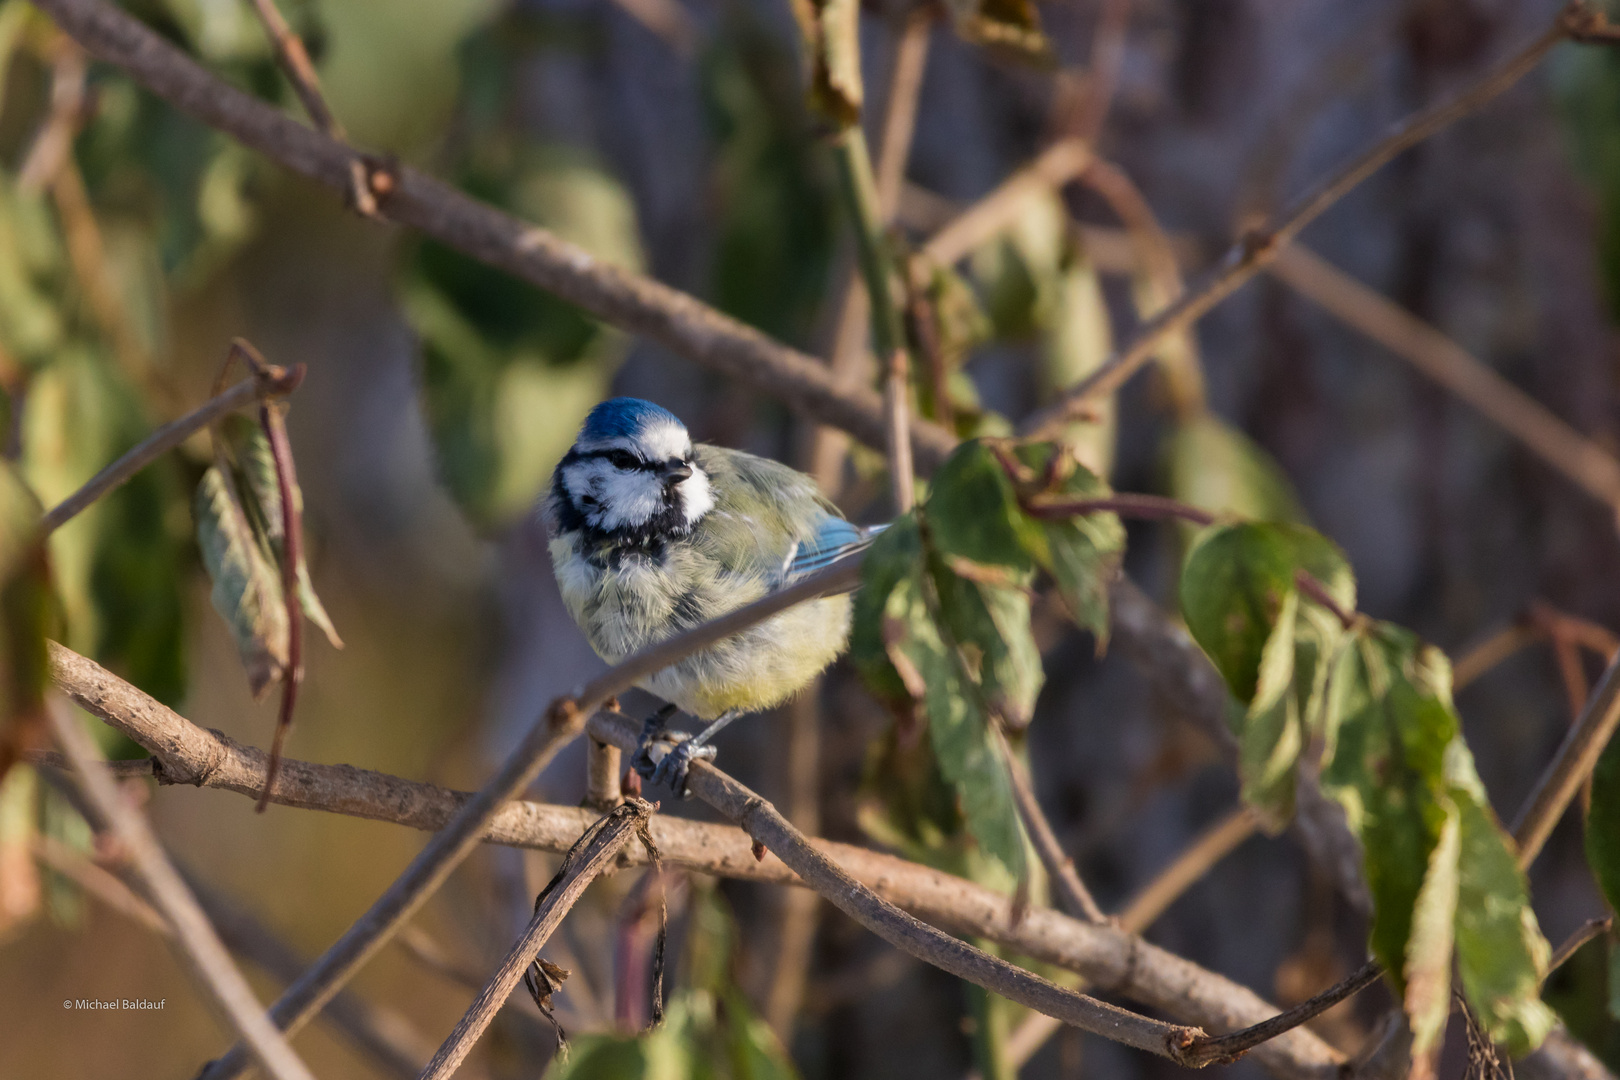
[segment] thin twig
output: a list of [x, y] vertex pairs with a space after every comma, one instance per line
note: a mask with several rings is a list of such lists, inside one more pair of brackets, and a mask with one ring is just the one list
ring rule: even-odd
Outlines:
[[906, 348], [898, 347], [891, 350], [888, 355], [884, 394], [889, 434], [887, 444], [892, 498], [896, 514], [903, 515], [910, 511], [915, 501], [915, 484], [910, 441], [908, 354]]
[[1031, 778], [1023, 763], [1015, 754], [999, 726], [992, 724], [992, 730], [1011, 781], [1015, 804], [1037, 853], [1057, 887], [1065, 908], [1072, 915], [1092, 923], [1107, 923], [1106, 917], [1079, 876], [1072, 859], [1065, 854], [1035, 795]]
[[121, 844], [154, 905], [172, 929], [174, 950], [221, 1016], [244, 1040], [251, 1055], [274, 1080], [313, 1080], [313, 1076], [269, 1019], [196, 901], [164, 853], [143, 815], [121, 795], [89, 733], [69, 708], [52, 707], [47, 709], [58, 743], [73, 766], [75, 783], [101, 819], [100, 824]]
[[1085, 75], [1084, 96], [1073, 122], [1072, 134], [1090, 144], [1095, 144], [1102, 131], [1116, 92], [1123, 63], [1131, 10], [1131, 0], [1102, 0], [1094, 32], [1089, 66]]
[[571, 847], [551, 884], [547, 886], [528, 926], [483, 987], [471, 1007], [420, 1075], [420, 1080], [444, 1080], [455, 1072], [536, 959], [542, 947], [591, 882], [611, 865], [621, 848], [644, 827], [655, 806], [634, 797], [610, 811]]
[[1542, 638], [1544, 631], [1521, 621], [1517, 621], [1501, 629], [1463, 651], [1453, 665], [1453, 690], [1460, 690], [1513, 655]]
[[[1031, 909], [1019, 924], [1009, 922], [1007, 897], [982, 886], [864, 848], [817, 839], [814, 846], [851, 875], [902, 908], [965, 936], [988, 939], [1014, 953], [1076, 972], [1095, 983], [1209, 1030], [1229, 1030], [1264, 1020], [1278, 1010], [1242, 986], [1112, 927], [1087, 924], [1045, 908]], [[159, 782], [226, 789], [253, 798], [263, 789], [265, 753], [192, 724], [146, 694], [67, 648], [51, 648], [52, 678], [74, 701], [157, 754]], [[282, 805], [347, 814], [428, 831], [441, 830], [471, 795], [348, 766], [319, 765], [288, 759], [272, 797]], [[653, 819], [650, 829], [668, 864], [714, 875], [779, 884], [804, 884], [774, 853], [755, 858], [752, 838], [734, 827], [661, 816]], [[479, 837], [484, 841], [557, 852], [566, 851], [597, 815], [580, 808], [513, 802], [502, 805]], [[1332, 1080], [1343, 1057], [1306, 1031], [1269, 1042], [1253, 1054], [1279, 1076]], [[1141, 632], [1129, 603], [1120, 603], [1130, 619], [1121, 629], [1133, 637]], [[615, 718], [627, 731], [637, 725]], [[633, 848], [623, 858], [639, 862]]]
[[1514, 437], [1541, 460], [1608, 507], [1620, 509], [1620, 460], [1502, 377], [1447, 336], [1298, 244], [1280, 251], [1268, 269], [1274, 276], [1405, 360]]
[[1376, 961], [1368, 961], [1354, 973], [1340, 982], [1272, 1019], [1244, 1030], [1226, 1035], [1200, 1038], [1187, 1050], [1188, 1064], [1200, 1067], [1207, 1064], [1231, 1062], [1256, 1047], [1305, 1023], [1376, 982], [1383, 974], [1383, 967]]
[[1596, 937], [1609, 931], [1614, 924], [1614, 915], [1590, 919], [1574, 931], [1554, 950], [1542, 975], [1543, 982], [1574, 955], [1583, 946]]
[[[105, 768], [116, 779], [152, 778], [155, 774], [154, 769], [157, 758], [149, 756], [144, 758], [105, 761]], [[32, 765], [45, 767], [65, 773], [73, 771], [65, 755], [55, 751], [25, 751], [21, 759]]]
[[587, 744], [587, 783], [586, 792], [582, 805], [603, 814], [621, 803], [624, 797], [621, 787], [622, 753], [619, 748], [590, 739]]
[[283, 396], [295, 390], [303, 378], [303, 365], [288, 369], [272, 368], [265, 377], [245, 380], [218, 394], [190, 413], [165, 425], [94, 476], [77, 491], [46, 513], [41, 520], [41, 532], [49, 534], [108, 493], [120, 486], [165, 452], [178, 446], [193, 434], [229, 413], [267, 396]]
[[[827, 900], [878, 936], [915, 957], [1020, 1004], [1056, 1017], [1091, 1033], [1180, 1062], [1184, 1049], [1203, 1034], [1197, 1029], [1152, 1020], [1071, 991], [984, 952], [909, 915], [851, 877], [819, 851], [762, 798], [707, 762], [695, 763], [688, 781], [689, 790], [741, 826], [755, 841], [770, 850]], [[601, 713], [589, 724], [592, 735], [625, 747], [635, 745], [638, 737], [628, 719]]]
[[[821, 361], [782, 344], [682, 292], [607, 263], [550, 233], [513, 217], [406, 166], [387, 172], [389, 194], [378, 199], [380, 214], [553, 293], [613, 326], [647, 337], [702, 366], [724, 372], [781, 399], [806, 416], [840, 428], [874, 448], [883, 448], [887, 431], [878, 394], [839, 382]], [[93, 56], [124, 69], [131, 77], [180, 110], [301, 174], [345, 193], [350, 189], [353, 150], [226, 83], [126, 13], [103, 0], [44, 0], [38, 5]], [[930, 473], [949, 453], [957, 440], [936, 425], [917, 423], [911, 431], [918, 468]]]
[[[764, 1017], [786, 1046], [791, 1044], [794, 1022], [799, 1014], [811, 965], [821, 900], [812, 890], [794, 889], [779, 892], [771, 975], [765, 996]], [[821, 734], [819, 679], [787, 705], [788, 748], [783, 758], [787, 772], [785, 813], [793, 825], [809, 836], [821, 832], [820, 794]]]
[[1062, 425], [1091, 398], [1110, 395], [1153, 355], [1163, 337], [1186, 329], [1270, 262], [1311, 222], [1386, 163], [1501, 94], [1534, 69], [1551, 49], [1591, 20], [1584, 6], [1577, 0], [1564, 8], [1549, 28], [1462, 93], [1446, 101], [1419, 111], [1395, 126], [1385, 137], [1306, 192], [1271, 222], [1242, 236], [1202, 284], [1143, 325], [1132, 339], [1091, 374], [1064, 393], [1060, 400], [1028, 417], [1020, 431], [1041, 437]]
[[1533, 861], [1570, 802], [1594, 767], [1620, 721], [1620, 656], [1616, 656], [1605, 670], [1578, 720], [1539, 779], [1532, 794], [1514, 821], [1511, 831], [1518, 846], [1519, 863], [1523, 868]]
[[[503, 763], [502, 769], [468, 800], [380, 898], [275, 1002], [270, 1015], [285, 1031], [296, 1031], [399, 929], [476, 846], [499, 805], [521, 793], [558, 750], [580, 733], [588, 714], [651, 675], [719, 641], [747, 629], [796, 604], [854, 586], [862, 557], [853, 555], [812, 577], [629, 657], [572, 695], [554, 700]], [[239, 1045], [204, 1070], [204, 1080], [223, 1080], [237, 1075], [247, 1062]], [[53, 663], [65, 659], [63, 647], [52, 644]]]

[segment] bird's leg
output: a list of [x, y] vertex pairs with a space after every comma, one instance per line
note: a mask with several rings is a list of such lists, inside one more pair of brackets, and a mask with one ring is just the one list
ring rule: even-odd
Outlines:
[[641, 775], [649, 779], [654, 776], [655, 764], [650, 755], [651, 745], [666, 736], [665, 728], [669, 720], [679, 709], [675, 704], [671, 703], [663, 706], [646, 719], [630, 764]]
[[710, 760], [716, 756], [716, 749], [706, 744], [710, 739], [734, 720], [745, 713], [740, 709], [733, 709], [724, 713], [712, 721], [695, 736], [678, 742], [656, 766], [651, 779], [667, 783], [672, 790], [682, 797], [686, 796], [686, 781], [691, 761], [698, 759]]

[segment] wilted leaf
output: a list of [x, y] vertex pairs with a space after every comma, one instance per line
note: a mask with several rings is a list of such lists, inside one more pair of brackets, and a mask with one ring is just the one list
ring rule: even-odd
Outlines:
[[[1077, 253], [1056, 272], [1052, 287], [1057, 299], [1043, 319], [1042, 346], [1044, 385], [1048, 400], [1098, 369], [1112, 352], [1112, 334], [1107, 307], [1095, 268]], [[1091, 415], [1065, 424], [1059, 439], [1070, 447], [1078, 461], [1097, 476], [1106, 478], [1112, 471], [1116, 429], [1116, 398], [1111, 395], [1091, 403]]]
[[1206, 412], [1178, 425], [1168, 439], [1169, 496], [1215, 514], [1229, 514], [1250, 520], [1304, 523], [1306, 518], [1290, 481], [1272, 457], [1240, 431]]
[[1052, 45], [1042, 29], [1040, 17], [1032, 0], [948, 0], [947, 6], [957, 33], [966, 41], [1004, 50], [1027, 60], [1045, 65], [1053, 61]]
[[213, 586], [211, 594], [212, 604], [231, 629], [255, 699], [262, 698], [270, 686], [282, 678], [287, 664], [288, 632], [287, 611], [281, 592], [279, 571], [227, 487], [228, 482], [216, 466], [208, 468], [198, 486], [194, 508], [199, 546]]
[[860, 9], [859, 0], [791, 0], [791, 7], [799, 27], [804, 48], [805, 66], [810, 76], [808, 98], [812, 109], [838, 128], [848, 127], [859, 121], [863, 99], [858, 31]]
[[[223, 426], [229, 437], [248, 490], [243, 505], [252, 517], [252, 523], [268, 542], [272, 563], [279, 570], [283, 556], [285, 537], [285, 524], [274, 458], [262, 426], [236, 415]], [[311, 583], [307, 562], [301, 549], [297, 569], [299, 598], [304, 616], [321, 629], [334, 648], [343, 648], [343, 643]], [[301, 487], [295, 483], [292, 489], [293, 502], [301, 520], [304, 506]]]

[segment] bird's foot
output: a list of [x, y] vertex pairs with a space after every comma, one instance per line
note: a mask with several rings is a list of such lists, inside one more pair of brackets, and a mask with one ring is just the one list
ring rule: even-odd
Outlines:
[[631, 767], [645, 779], [651, 780], [655, 778], [657, 768], [675, 744], [688, 737], [685, 733], [668, 731], [665, 726], [677, 710], [677, 706], [668, 703], [646, 719], [636, 748], [630, 760]]
[[686, 785], [691, 763], [696, 760], [712, 760], [718, 751], [712, 746], [699, 744], [685, 733], [671, 733], [679, 736], [657, 762], [650, 779], [665, 784], [681, 799], [689, 796]]

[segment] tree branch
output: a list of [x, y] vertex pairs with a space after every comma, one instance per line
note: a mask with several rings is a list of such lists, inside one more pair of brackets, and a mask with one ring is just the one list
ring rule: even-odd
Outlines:
[[[699, 365], [722, 371], [779, 398], [801, 413], [846, 431], [873, 448], [884, 448], [885, 433], [882, 403], [873, 391], [841, 384], [823, 364], [671, 287], [601, 261], [579, 247], [402, 165], [370, 177], [380, 217], [414, 228], [456, 249], [555, 294], [605, 322], [650, 339]], [[133, 79], [180, 110], [304, 176], [342, 192], [350, 189], [352, 148], [299, 122], [221, 80], [128, 14], [102, 0], [41, 0], [39, 6], [94, 57], [124, 69]], [[911, 435], [918, 467], [931, 472], [951, 450], [955, 438], [935, 425], [918, 423]], [[386, 176], [386, 192], [377, 181]]]
[[1533, 862], [1569, 803], [1592, 771], [1620, 721], [1620, 656], [1616, 656], [1607, 666], [1578, 721], [1574, 724], [1513, 823], [1511, 831], [1518, 846], [1519, 863], [1523, 868]]
[[143, 815], [120, 794], [89, 733], [69, 709], [47, 707], [57, 741], [72, 764], [77, 785], [105, 829], [122, 844], [153, 903], [172, 930], [174, 950], [222, 1018], [241, 1035], [252, 1056], [274, 1080], [314, 1080], [311, 1073], [269, 1019], [198, 904], [166, 856]]
[[526, 929], [481, 990], [470, 1008], [420, 1075], [420, 1080], [444, 1080], [455, 1073], [511, 994], [552, 933], [594, 879], [607, 870], [625, 844], [643, 830], [655, 807], [644, 800], [633, 798], [613, 809], [591, 826], [569, 850], [551, 883], [547, 886]]
[[1091, 398], [1112, 394], [1155, 353], [1162, 337], [1185, 330], [1272, 261], [1311, 222], [1386, 163], [1507, 90], [1536, 66], [1556, 44], [1587, 31], [1601, 19], [1575, 0], [1562, 10], [1549, 28], [1461, 94], [1409, 116], [1379, 141], [1293, 202], [1280, 216], [1258, 229], [1250, 230], [1236, 243], [1200, 287], [1186, 294], [1143, 325], [1134, 337], [1091, 374], [1065, 392], [1058, 401], [1030, 416], [1021, 427], [1021, 432], [1041, 437], [1062, 425]]
[[[1016, 953], [1079, 973], [1093, 983], [1206, 1029], [1230, 1031], [1274, 1016], [1276, 1008], [1243, 987], [1112, 926], [1093, 926], [1044, 908], [1031, 909], [1017, 925], [1010, 922], [1007, 897], [976, 884], [864, 848], [817, 839], [815, 847], [849, 874], [898, 906], [963, 935], [988, 939]], [[265, 753], [196, 726], [131, 685], [68, 649], [52, 646], [52, 678], [73, 700], [155, 753], [159, 782], [214, 787], [255, 798], [264, 785]], [[288, 759], [271, 797], [283, 805], [341, 813], [431, 831], [441, 829], [472, 796], [347, 765], [319, 765]], [[714, 875], [780, 884], [804, 884], [774, 853], [756, 860], [750, 836], [733, 827], [659, 816], [649, 826], [667, 864]], [[557, 852], [566, 851], [596, 817], [586, 809], [509, 801], [491, 818], [479, 837], [484, 841]], [[1309, 1032], [1292, 1032], [1257, 1049], [1253, 1056], [1279, 1077], [1334, 1080], [1343, 1057]], [[633, 848], [621, 855], [629, 863], [641, 862]]]

